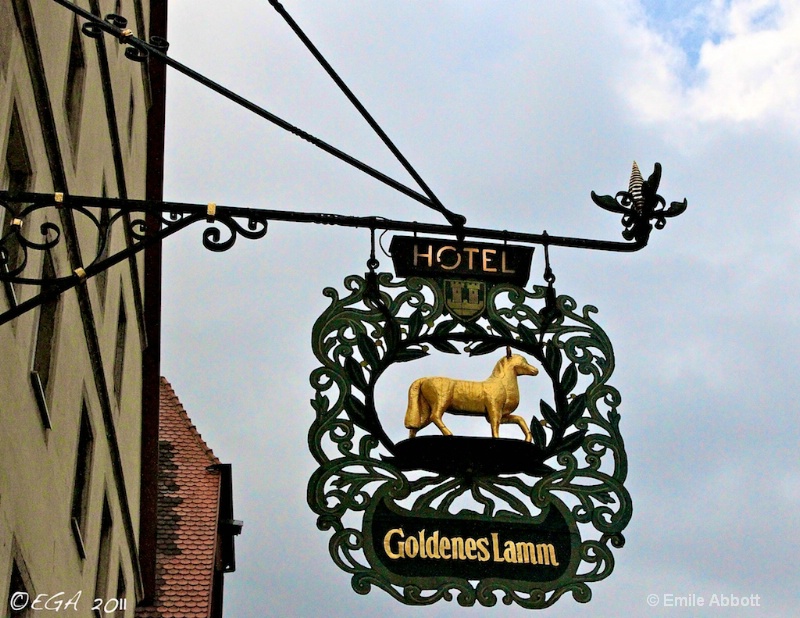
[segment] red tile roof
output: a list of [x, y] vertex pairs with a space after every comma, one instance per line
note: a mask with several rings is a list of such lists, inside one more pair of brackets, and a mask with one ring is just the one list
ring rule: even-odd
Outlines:
[[217, 543], [217, 530], [220, 495], [220, 472], [207, 468], [220, 463], [194, 426], [169, 383], [162, 376], [160, 388], [159, 466], [156, 595], [153, 607], [137, 608], [136, 618], [206, 618], [210, 615]]

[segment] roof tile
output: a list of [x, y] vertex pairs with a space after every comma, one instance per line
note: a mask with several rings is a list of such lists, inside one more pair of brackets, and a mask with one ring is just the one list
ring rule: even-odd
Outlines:
[[220, 493], [220, 474], [207, 468], [220, 462], [206, 443], [189, 417], [169, 383], [162, 377], [160, 395], [159, 462], [157, 544], [157, 562], [156, 566], [157, 588], [153, 607], [136, 608], [136, 618], [207, 618], [210, 610], [217, 543], [217, 523]]

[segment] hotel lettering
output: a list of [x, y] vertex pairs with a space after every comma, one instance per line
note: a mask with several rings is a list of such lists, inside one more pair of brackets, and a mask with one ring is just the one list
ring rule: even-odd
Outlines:
[[416, 276], [436, 278], [471, 278], [486, 281], [505, 282], [524, 285], [529, 278], [533, 247], [513, 245], [464, 242], [435, 238], [423, 238], [394, 236], [390, 248], [396, 272], [400, 276]]

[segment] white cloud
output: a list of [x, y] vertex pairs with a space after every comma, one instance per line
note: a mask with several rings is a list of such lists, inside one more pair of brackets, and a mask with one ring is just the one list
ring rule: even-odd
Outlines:
[[[293, 0], [284, 4], [440, 197], [477, 226], [600, 238], [620, 238], [619, 218], [593, 207], [587, 192], [611, 193], [626, 186], [632, 158], [649, 174], [656, 159], [665, 165], [661, 192], [668, 201], [689, 198], [689, 210], [655, 234], [646, 250], [631, 255], [552, 249], [558, 292], [600, 307], [598, 319], [615, 344], [618, 368], [612, 384], [620, 389], [635, 515], [613, 576], [596, 587], [587, 607], [564, 597], [547, 616], [643, 614], [647, 593], [744, 591], [769, 595], [771, 606], [747, 612], [749, 616], [792, 615], [785, 539], [798, 495], [797, 476], [785, 463], [796, 459], [798, 431], [787, 394], [797, 391], [795, 352], [800, 344], [792, 310], [798, 299], [800, 177], [792, 170], [800, 151], [800, 124], [791, 102], [797, 87], [797, 9], [773, 2], [716, 0], [552, 2], [401, 2]], [[357, 596], [328, 555], [328, 535], [314, 531], [315, 516], [305, 504], [305, 487], [316, 465], [304, 444], [312, 418], [308, 374], [317, 366], [308, 341], [314, 321], [331, 302], [321, 292], [327, 285], [341, 290], [345, 274], [363, 273], [370, 240], [366, 231], [275, 223], [264, 242], [241, 241], [225, 255], [203, 251], [198, 230], [177, 234], [165, 243], [163, 369], [218, 456], [234, 464], [237, 518], [246, 520], [245, 536], [237, 544], [239, 569], [226, 587], [226, 604], [250, 616], [311, 615], [322, 606], [330, 616], [454, 616], [463, 612], [456, 602], [407, 609], [379, 591]], [[438, 220], [422, 207], [308, 145], [171, 74], [167, 183], [168, 197], [255, 207], [381, 215], [399, 219]], [[200, 3], [170, 4], [171, 54], [303, 128], [392, 175], [399, 167], [281, 21], [261, 4], [237, 0], [223, 14]], [[378, 394], [387, 431], [402, 435], [402, 400], [410, 379], [431, 374], [483, 377], [483, 361], [464, 359], [465, 370], [433, 357], [430, 365], [411, 363], [382, 378]], [[770, 481], [737, 508], [730, 508], [730, 492], [754, 482], [750, 470]], [[732, 543], [730, 532], [746, 528], [762, 535], [751, 543]], [[532, 281], [541, 283], [542, 251], [536, 249]], [[542, 382], [531, 381], [529, 394], [533, 415]], [[646, 15], [640, 2], [646, 2], [664, 14]], [[474, 608], [473, 615], [488, 615], [497, 609]]]
[[650, 122], [685, 120], [695, 129], [698, 123], [752, 123], [760, 126], [781, 125], [785, 128], [800, 130], [800, 4], [792, 0], [734, 0], [729, 3], [710, 2], [706, 9], [708, 24], [692, 79], [685, 80], [687, 59], [686, 53], [642, 21], [640, 13], [631, 13], [626, 43], [639, 48], [626, 74], [637, 76], [636, 87], [631, 89], [631, 81], [619, 85], [628, 103], [642, 121]]

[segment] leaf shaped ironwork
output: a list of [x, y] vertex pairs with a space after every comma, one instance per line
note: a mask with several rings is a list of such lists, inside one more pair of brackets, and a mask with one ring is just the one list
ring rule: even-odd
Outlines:
[[647, 244], [651, 232], [654, 227], [659, 230], [665, 227], [667, 219], [680, 215], [687, 209], [688, 203], [685, 198], [682, 202], [674, 201], [667, 208], [665, 199], [657, 193], [660, 182], [662, 169], [660, 163], [655, 163], [653, 172], [647, 180], [643, 180], [638, 172], [638, 167], [635, 162], [629, 191], [618, 191], [614, 197], [607, 195], [601, 196], [592, 191], [591, 197], [595, 204], [607, 211], [622, 214], [622, 222], [624, 229], [622, 236], [627, 240], [633, 240], [641, 244]]
[[[316, 416], [309, 432], [309, 447], [319, 466], [308, 484], [308, 500], [322, 530], [335, 530], [329, 546], [335, 563], [352, 576], [353, 589], [365, 595], [374, 585], [406, 604], [427, 604], [455, 598], [461, 605], [495, 605], [499, 592], [504, 603], [531, 608], [547, 608], [568, 592], [580, 603], [592, 598], [588, 583], [606, 578], [615, 565], [611, 549], [624, 545], [623, 531], [632, 517], [631, 499], [625, 487], [627, 460], [619, 427], [620, 393], [608, 382], [615, 364], [610, 340], [594, 319], [597, 309], [590, 305], [579, 309], [572, 297], [558, 296], [553, 315], [544, 310], [546, 287], [536, 286], [529, 290], [502, 283], [489, 288], [484, 316], [468, 323], [448, 313], [438, 281], [420, 278], [394, 279], [390, 273], [380, 273], [375, 287], [355, 274], [344, 279], [345, 294], [331, 287], [324, 290], [331, 303], [314, 325], [312, 339], [314, 353], [321, 364], [311, 375]], [[539, 402], [542, 419], [532, 418], [533, 446], [546, 464], [541, 474], [500, 474], [446, 473], [424, 470], [409, 472], [397, 468], [391, 456], [399, 450], [382, 426], [375, 407], [375, 386], [390, 364], [425, 357], [434, 350], [447, 354], [485, 355], [506, 345], [535, 358], [553, 384], [553, 400]], [[569, 511], [577, 524], [591, 532], [572, 550], [581, 567], [568, 578], [544, 585], [491, 578], [475, 582], [453, 577], [440, 577], [428, 587], [411, 583], [399, 584], [366, 559], [363, 532], [352, 525], [350, 515], [367, 511], [378, 493], [419, 512], [455, 515], [459, 507], [483, 516], [528, 520], [556, 499], [571, 502]]]

